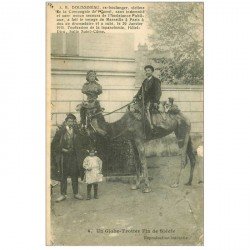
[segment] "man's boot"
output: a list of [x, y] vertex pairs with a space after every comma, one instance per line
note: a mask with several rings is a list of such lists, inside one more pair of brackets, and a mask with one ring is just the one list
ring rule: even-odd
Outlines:
[[98, 199], [98, 184], [94, 184], [94, 198], [97, 199]]
[[148, 121], [150, 125], [151, 130], [155, 129], [154, 128], [151, 116], [149, 109], [147, 109], [146, 112], [146, 116]]
[[91, 198], [91, 192], [92, 184], [87, 184], [87, 200], [90, 200]]
[[83, 196], [79, 194], [75, 194], [74, 197], [74, 198], [79, 200], [83, 200]]
[[55, 202], [60, 202], [66, 199], [66, 195], [63, 195], [63, 194], [55, 200], [57, 201]]
[[147, 119], [150, 125], [151, 131], [151, 135], [152, 135], [154, 136], [158, 134], [157, 128], [154, 123], [152, 115], [148, 109], [147, 110], [147, 116], [146, 114], [147, 118]]

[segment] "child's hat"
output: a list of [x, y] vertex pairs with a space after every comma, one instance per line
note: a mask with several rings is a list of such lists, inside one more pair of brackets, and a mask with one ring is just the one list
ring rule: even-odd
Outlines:
[[86, 151], [89, 153], [93, 153], [96, 154], [98, 152], [94, 149], [90, 149]]

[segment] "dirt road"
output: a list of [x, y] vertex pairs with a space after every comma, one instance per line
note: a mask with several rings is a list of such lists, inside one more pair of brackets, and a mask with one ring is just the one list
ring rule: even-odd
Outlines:
[[[50, 244], [57, 245], [203, 245], [203, 184], [198, 184], [199, 178], [196, 170], [194, 175], [193, 186], [184, 186], [188, 179], [189, 169], [189, 165], [183, 170], [180, 187], [174, 189], [169, 187], [177, 173], [180, 161], [180, 157], [176, 156], [174, 157], [156, 157], [148, 159], [149, 170], [149, 174], [153, 179], [151, 182], [152, 192], [145, 194], [138, 190], [132, 191], [129, 184], [117, 182], [104, 182], [100, 184], [99, 200], [85, 200], [81, 201], [73, 199], [71, 185], [68, 185], [68, 199], [60, 203], [53, 202], [59, 194], [59, 186], [55, 187], [53, 191], [51, 206], [52, 207], [51, 218], [51, 222], [53, 238]], [[80, 183], [80, 192], [86, 199], [86, 184]], [[202, 167], [200, 161], [197, 165], [197, 169]]]

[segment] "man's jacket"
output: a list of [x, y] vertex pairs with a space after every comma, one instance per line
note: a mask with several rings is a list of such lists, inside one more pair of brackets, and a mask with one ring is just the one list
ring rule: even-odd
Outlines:
[[144, 89], [144, 101], [146, 105], [148, 102], [153, 103], [159, 103], [160, 98], [162, 93], [161, 88], [161, 80], [155, 77], [153, 75], [149, 81], [147, 77], [143, 82], [142, 85], [135, 97], [137, 99], [142, 100], [142, 89]]
[[[55, 180], [60, 181], [62, 176], [63, 162], [63, 155], [62, 150], [65, 146], [65, 135], [67, 131], [66, 127], [63, 123], [56, 132], [51, 144], [51, 179]], [[73, 129], [74, 132], [73, 137], [73, 149], [75, 153], [77, 166], [79, 175], [81, 178], [84, 173], [84, 169], [83, 171], [82, 164], [83, 160], [87, 153], [88, 152], [85, 152], [88, 146], [89, 140], [88, 136], [86, 134], [85, 136], [80, 134], [78, 129], [76, 125]]]

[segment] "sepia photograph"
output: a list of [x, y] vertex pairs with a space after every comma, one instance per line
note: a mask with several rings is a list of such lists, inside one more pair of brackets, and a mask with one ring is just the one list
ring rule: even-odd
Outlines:
[[203, 166], [204, 128], [204, 51], [203, 20], [204, 4], [199, 2], [123, 3], [46, 3], [47, 22], [46, 35], [47, 95], [46, 100], [47, 122], [47, 185], [46, 244], [54, 246], [85, 246], [89, 245], [132, 246], [204, 246], [204, 170]]
[[185, 1], [167, 0], [109, 1], [19, 1], [1, 1], [1, 105], [1, 204], [0, 208], [1, 228], [1, 249], [10, 250], [59, 248], [70, 249], [77, 247], [86, 249], [137, 248], [197, 249], [248, 250], [250, 225], [249, 179], [250, 173], [249, 141], [250, 135], [248, 110], [250, 41], [249, 30], [250, 17], [249, 12], [250, 0]]

